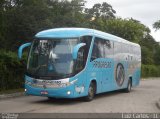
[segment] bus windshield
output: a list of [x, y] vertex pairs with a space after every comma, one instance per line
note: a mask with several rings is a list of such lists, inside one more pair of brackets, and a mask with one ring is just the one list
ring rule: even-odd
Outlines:
[[65, 78], [69, 77], [74, 74], [74, 61], [72, 58], [72, 54], [74, 46], [81, 42], [79, 38], [73, 38], [71, 39], [35, 39], [32, 44], [29, 55], [28, 59], [27, 70], [27, 74], [29, 74], [38, 78], [49, 79], [54, 79]]

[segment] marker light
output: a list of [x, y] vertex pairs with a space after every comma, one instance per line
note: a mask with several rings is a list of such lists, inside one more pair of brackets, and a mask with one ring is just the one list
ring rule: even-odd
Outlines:
[[70, 95], [72, 93], [69, 91], [67, 91], [67, 94]]

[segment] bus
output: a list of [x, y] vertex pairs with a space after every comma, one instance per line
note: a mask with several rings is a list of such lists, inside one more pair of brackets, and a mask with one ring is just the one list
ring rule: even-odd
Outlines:
[[73, 98], [84, 97], [85, 101], [90, 101], [94, 98], [96, 94], [122, 89], [129, 93], [132, 87], [139, 85], [141, 72], [141, 50], [140, 45], [128, 41], [119, 37], [98, 30], [85, 28], [56, 28], [42, 31], [36, 34], [32, 42], [21, 45], [18, 50], [18, 57], [21, 58], [24, 47], [31, 47], [28, 56], [27, 67], [25, 77], [25, 94], [29, 95], [40, 96], [44, 96], [50, 98]]

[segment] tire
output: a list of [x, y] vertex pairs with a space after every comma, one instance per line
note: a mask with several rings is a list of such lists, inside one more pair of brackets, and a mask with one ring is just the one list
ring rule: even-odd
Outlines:
[[132, 88], [132, 83], [130, 79], [128, 82], [127, 89], [126, 87], [125, 92], [129, 93], [130, 92]]
[[92, 101], [95, 96], [96, 92], [96, 87], [95, 83], [91, 82], [91, 83], [88, 90], [88, 94], [85, 98], [85, 101], [90, 102], [88, 101]]
[[48, 100], [55, 100], [57, 98], [49, 97], [48, 96]]

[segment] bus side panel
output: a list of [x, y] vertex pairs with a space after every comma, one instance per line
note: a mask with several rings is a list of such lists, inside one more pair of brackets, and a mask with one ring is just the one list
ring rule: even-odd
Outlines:
[[114, 81], [113, 83], [114, 79], [114, 59], [108, 58], [103, 59], [101, 62], [104, 62], [105, 64], [103, 68], [102, 67], [103, 72], [102, 70], [103, 75], [101, 76], [103, 76], [102, 79], [102, 92], [110, 91], [114, 90]]
[[133, 74], [132, 82], [132, 86], [136, 86], [139, 85], [140, 81], [140, 79], [141, 69], [139, 68], [137, 68]]
[[115, 63], [114, 68], [114, 83], [113, 81], [114, 87], [113, 85], [114, 89], [115, 90], [122, 89], [127, 87], [127, 85], [129, 77], [129, 65], [128, 56], [129, 52], [128, 47], [127, 45], [119, 42], [114, 42], [114, 65]]
[[97, 58], [99, 59], [96, 59], [90, 62], [89, 68], [88, 77], [90, 80], [90, 81], [92, 80], [96, 80], [97, 84], [97, 93], [100, 93], [109, 91], [113, 90], [113, 80], [114, 64], [113, 59], [101, 58]]
[[133, 77], [132, 86], [136, 86], [139, 85], [140, 80], [141, 76], [141, 51], [140, 47], [135, 47], [133, 51], [134, 55], [134, 60], [135, 64], [134, 62], [134, 68]]
[[102, 89], [102, 70], [101, 72], [97, 66], [96, 67], [97, 60], [93, 60], [95, 61], [91, 61], [88, 63], [87, 70], [88, 70], [87, 73], [86, 87], [88, 87], [85, 89], [88, 89], [90, 84], [92, 80], [95, 80], [96, 82], [96, 86], [97, 84], [96, 89], [97, 87], [96, 91], [97, 95], [99, 93], [101, 93]]
[[74, 97], [81, 97], [86, 96], [88, 91], [86, 87], [86, 82], [87, 78], [86, 74], [87, 75], [86, 69], [83, 70], [78, 74], [75, 76], [69, 79], [71, 80], [69, 81], [76, 80], [75, 84], [74, 85]]

